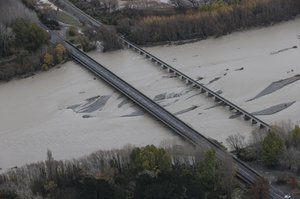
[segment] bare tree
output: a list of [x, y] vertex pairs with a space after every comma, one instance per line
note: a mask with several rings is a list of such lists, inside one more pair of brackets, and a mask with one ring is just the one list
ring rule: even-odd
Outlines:
[[226, 142], [230, 145], [231, 149], [233, 149], [237, 154], [237, 156], [239, 156], [241, 151], [245, 146], [245, 137], [243, 135], [237, 134], [233, 134], [235, 135], [230, 135], [226, 140]]
[[198, 0], [186, 0], [191, 4], [192, 8], [196, 9], [197, 8], [200, 6], [200, 1]]
[[180, 10], [185, 10], [189, 7], [189, 3], [185, 0], [169, 0], [172, 5], [176, 8]]
[[258, 177], [255, 181], [253, 185], [251, 187], [251, 191], [253, 194], [253, 199], [264, 199], [268, 198], [269, 194], [270, 185], [268, 180], [267, 179], [262, 177]]

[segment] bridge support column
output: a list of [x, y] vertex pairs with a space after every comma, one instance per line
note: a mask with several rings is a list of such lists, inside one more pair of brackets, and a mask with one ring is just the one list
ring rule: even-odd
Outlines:
[[189, 85], [193, 83], [191, 81], [187, 79], [185, 82], [188, 86]]
[[243, 117], [245, 121], [249, 121], [251, 118], [249, 116], [245, 115], [243, 116], [245, 117]]
[[209, 97], [213, 97], [214, 96], [210, 93], [209, 92], [207, 96]]
[[252, 120], [252, 124], [257, 124], [257, 121], [253, 119]]
[[200, 94], [201, 93], [206, 93], [206, 90], [201, 88]]
[[216, 102], [220, 102], [221, 100], [218, 98], [216, 96], [214, 101]]

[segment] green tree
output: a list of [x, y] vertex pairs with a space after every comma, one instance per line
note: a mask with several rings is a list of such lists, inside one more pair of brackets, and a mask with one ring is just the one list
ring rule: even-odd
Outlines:
[[26, 50], [30, 51], [34, 51], [38, 49], [43, 45], [49, 43], [50, 38], [47, 32], [34, 23], [32, 23], [25, 19], [21, 18], [17, 18], [13, 23], [12, 26], [13, 30], [16, 34], [16, 43], [21, 46], [23, 46]]
[[219, 188], [220, 184], [220, 174], [218, 166], [219, 166], [218, 163], [216, 155], [216, 152], [212, 149], [213, 150], [209, 150], [206, 152], [204, 160], [199, 163], [198, 168], [198, 174], [203, 187], [207, 190], [210, 191], [215, 191]]
[[149, 145], [141, 149], [134, 149], [131, 155], [131, 158], [134, 168], [136, 168], [138, 172], [141, 171], [151, 171], [155, 173], [156, 174], [160, 172], [161, 171], [165, 171], [170, 169], [171, 167], [171, 156], [163, 149], [156, 148], [154, 145]]
[[293, 129], [291, 133], [291, 137], [292, 143], [293, 143], [295, 147], [299, 147], [300, 145], [300, 128], [297, 124], [294, 129]]
[[114, 188], [108, 181], [103, 179], [99, 179], [92, 177], [87, 176], [82, 179], [80, 184], [79, 187], [81, 191], [80, 196], [80, 198], [84, 199], [88, 198], [89, 199], [110, 199], [114, 198], [114, 192], [115, 192]]
[[270, 132], [264, 139], [262, 144], [263, 148], [262, 155], [263, 160], [266, 165], [271, 167], [277, 165], [279, 159], [279, 155], [283, 152], [284, 148], [284, 143], [282, 139], [276, 133], [272, 132]]
[[184, 199], [188, 198], [186, 193], [188, 186], [186, 189], [182, 182], [180, 174], [174, 171], [174, 170], [172, 171], [167, 171], [159, 173], [156, 177], [150, 176], [152, 175], [143, 174], [139, 176], [138, 176], [134, 195], [133, 199], [142, 199], [140, 198], [147, 199]]
[[17, 193], [15, 193], [17, 192], [8, 188], [0, 188], [0, 198], [7, 199], [17, 199], [18, 197]]

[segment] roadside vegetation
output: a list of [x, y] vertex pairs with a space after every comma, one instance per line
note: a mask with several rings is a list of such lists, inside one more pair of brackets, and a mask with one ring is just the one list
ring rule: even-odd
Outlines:
[[6, 81], [16, 76], [29, 75], [36, 71], [43, 69], [46, 70], [55, 65], [62, 62], [66, 59], [67, 53], [63, 45], [59, 44], [53, 47], [50, 43], [50, 36], [47, 32], [37, 25], [38, 19], [36, 14], [28, 9], [18, 0], [13, 0], [6, 2], [0, 1], [0, 50], [0, 81], [6, 80]]
[[106, 24], [114, 26], [119, 33], [125, 36], [135, 43], [142, 45], [147, 45], [185, 40], [200, 39], [204, 39], [211, 36], [219, 36], [231, 33], [231, 32], [252, 27], [272, 25], [274, 23], [291, 19], [300, 13], [300, 4], [298, 0], [170, 0], [171, 5], [155, 3], [152, 1], [128, 1], [120, 10], [117, 5], [118, 1], [95, 0], [89, 1], [71, 0], [75, 5], [89, 14]]
[[275, 182], [279, 184], [284, 184], [290, 186], [294, 191], [299, 192], [299, 179], [296, 177], [300, 175], [300, 127], [296, 125], [297, 126], [292, 127], [292, 125], [287, 123], [282, 123], [284, 124], [274, 126], [270, 132], [262, 131], [254, 131], [251, 140], [247, 143], [244, 137], [238, 134], [232, 135], [227, 138], [227, 142], [231, 147], [233, 151], [240, 159], [254, 164], [260, 166], [262, 170], [271, 171], [275, 177]]
[[115, 198], [120, 199], [124, 198], [145, 199], [156, 198], [169, 199], [202, 199], [235, 198], [236, 192], [241, 191], [238, 198], [246, 198], [250, 194], [256, 194], [260, 197], [262, 193], [268, 195], [268, 186], [260, 186], [266, 183], [264, 179], [258, 179], [259, 183], [255, 186], [247, 188], [242, 186], [234, 177], [235, 174], [234, 167], [231, 157], [226, 157], [222, 160], [218, 160], [214, 150], [205, 151], [201, 149], [185, 146], [169, 146], [165, 148], [157, 148], [152, 145], [141, 148], [137, 148], [128, 146], [120, 150], [100, 151], [94, 153], [84, 158], [70, 161], [57, 161], [53, 158], [52, 153], [48, 151], [46, 161], [28, 165], [20, 168], [14, 168], [0, 176], [0, 198], [12, 199], [17, 198], [40, 198], [55, 199], [59, 198], [74, 199], [78, 198], [101, 199], [111, 199]]

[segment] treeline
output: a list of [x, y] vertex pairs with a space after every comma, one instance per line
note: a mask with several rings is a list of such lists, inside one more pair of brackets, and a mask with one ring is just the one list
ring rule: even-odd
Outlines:
[[221, 36], [242, 29], [259, 26], [266, 26], [278, 22], [294, 18], [300, 11], [299, 0], [170, 0], [171, 6], [165, 6], [162, 4], [155, 4], [156, 7], [146, 7], [151, 1], [149, 0], [143, 1], [146, 6], [140, 6], [133, 1], [129, 1], [131, 6], [126, 6], [119, 9], [114, 2], [112, 6], [105, 6], [105, 0], [95, 0], [89, 1], [71, 0], [75, 5], [97, 19], [106, 24], [115, 26], [116, 30], [121, 34], [125, 36], [130, 40], [138, 44], [143, 45], [193, 39], [204, 39], [211, 36]]
[[[233, 31], [258, 26], [265, 26], [277, 22], [294, 18], [300, 11], [299, 0], [243, 0], [236, 4], [229, 4], [223, 3], [222, 6], [215, 6], [211, 5], [199, 10], [188, 12], [183, 14], [165, 17], [157, 16], [153, 16], [144, 18], [129, 28], [125, 26], [124, 31], [121, 29], [118, 30], [127, 34], [130, 39], [138, 44], [143, 45], [155, 43], [192, 39], [204, 39], [210, 36], [219, 36], [231, 33]], [[129, 35], [126, 29], [130, 29]]]
[[130, 198], [137, 199], [151, 198], [160, 199], [185, 199], [202, 199], [211, 199], [226, 198], [231, 199], [234, 189], [239, 186], [234, 179], [235, 172], [233, 163], [231, 157], [225, 157], [224, 160], [218, 160], [216, 154], [213, 150], [204, 151], [189, 147], [175, 146], [164, 149], [155, 147], [153, 145], [142, 148], [127, 147], [121, 150], [103, 151], [99, 151], [79, 160], [67, 161], [55, 161], [50, 151], [48, 152], [46, 161], [11, 170], [8, 172], [0, 175], [0, 198], [37, 198], [58, 199], [62, 198], [79, 199], [103, 199], [101, 198], [114, 199]]
[[300, 172], [300, 127], [296, 125], [295, 127], [288, 123], [284, 123], [280, 125], [274, 126], [270, 132], [264, 131], [254, 131], [251, 139], [249, 143], [245, 142], [245, 137], [238, 134], [232, 135], [228, 137], [226, 141], [231, 147], [234, 151], [238, 158], [242, 160], [255, 163], [268, 169], [273, 169], [273, 171], [278, 171], [278, 174], [273, 173], [276, 177], [276, 181], [281, 184], [286, 184], [290, 185], [293, 189], [300, 188], [299, 182], [295, 176], [299, 176]]

